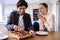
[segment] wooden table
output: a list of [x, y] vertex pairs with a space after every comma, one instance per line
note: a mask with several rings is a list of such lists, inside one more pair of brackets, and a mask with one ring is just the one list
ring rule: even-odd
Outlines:
[[[25, 40], [60, 40], [60, 32], [52, 32], [47, 35], [45, 36], [37, 36], [37, 35], [34, 37], [32, 37], [24, 39]], [[16, 39], [8, 38], [8, 40], [18, 40]]]

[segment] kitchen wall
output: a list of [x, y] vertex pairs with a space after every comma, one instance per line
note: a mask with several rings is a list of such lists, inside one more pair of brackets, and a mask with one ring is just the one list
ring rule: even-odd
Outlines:
[[[48, 11], [49, 13], [53, 13], [55, 15], [55, 31], [58, 31], [58, 19], [57, 18], [58, 18], [57, 16], [58, 16], [58, 11], [57, 11], [58, 9], [57, 9], [57, 0], [38, 0], [37, 2], [36, 0], [33, 1], [31, 0], [28, 1], [28, 0], [26, 0], [28, 2], [28, 5], [29, 5], [28, 8], [26, 10], [27, 13], [29, 13], [31, 15], [32, 24], [34, 21], [33, 21], [33, 9], [38, 9], [39, 4], [43, 2], [46, 2], [48, 5], [49, 6], [49, 11]], [[6, 24], [7, 23], [7, 18], [9, 17], [10, 14], [13, 10], [17, 10], [17, 8], [16, 8], [16, 4], [18, 0], [10, 0], [8, 1], [8, 0], [4, 0], [1, 2], [0, 3], [2, 3], [3, 6], [3, 9], [2, 11], [4, 16], [3, 18], [4, 19], [4, 22]], [[1, 0], [0, 0], [1, 1]], [[56, 10], [57, 9], [57, 10]]]

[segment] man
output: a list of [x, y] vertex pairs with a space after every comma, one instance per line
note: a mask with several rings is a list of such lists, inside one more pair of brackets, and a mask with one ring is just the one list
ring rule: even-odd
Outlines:
[[24, 0], [19, 0], [17, 4], [17, 7], [18, 11], [14, 11], [12, 12], [8, 21], [8, 24], [6, 25], [9, 31], [10, 30], [15, 30], [16, 31], [21, 30], [25, 30], [31, 32], [29, 33], [34, 33], [31, 22], [31, 19], [29, 14], [25, 13], [25, 10], [28, 6], [27, 2]]

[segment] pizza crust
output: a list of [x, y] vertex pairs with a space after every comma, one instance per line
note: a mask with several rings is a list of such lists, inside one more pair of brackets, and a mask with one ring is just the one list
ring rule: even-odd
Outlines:
[[12, 34], [10, 31], [9, 36], [9, 37], [14, 38], [15, 38], [19, 39], [21, 37], [18, 35]]

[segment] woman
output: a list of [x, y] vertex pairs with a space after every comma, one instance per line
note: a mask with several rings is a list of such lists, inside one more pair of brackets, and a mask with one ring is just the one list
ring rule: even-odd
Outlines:
[[43, 3], [39, 4], [39, 12], [38, 16], [39, 20], [39, 30], [42, 30], [50, 32], [54, 31], [54, 21], [55, 23], [54, 15], [50, 13], [48, 13], [48, 5], [46, 3]]

